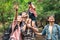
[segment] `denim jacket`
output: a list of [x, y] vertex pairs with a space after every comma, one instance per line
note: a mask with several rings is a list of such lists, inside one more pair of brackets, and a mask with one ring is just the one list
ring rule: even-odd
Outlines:
[[52, 31], [52, 35], [50, 35], [49, 29], [49, 25], [50, 24], [46, 25], [42, 32], [42, 35], [46, 35], [46, 40], [50, 39], [51, 38], [53, 40], [60, 40], [59, 37], [60, 39], [60, 26], [56, 24], [54, 24]]

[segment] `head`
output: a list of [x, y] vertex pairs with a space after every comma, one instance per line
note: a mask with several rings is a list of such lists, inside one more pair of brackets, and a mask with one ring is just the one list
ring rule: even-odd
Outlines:
[[55, 20], [54, 16], [49, 16], [48, 19], [49, 22], [55, 22]]
[[25, 21], [26, 21], [27, 17], [28, 19], [28, 14], [26, 12], [22, 12], [22, 20]]
[[35, 9], [35, 7], [32, 2], [28, 2], [29, 8]]
[[33, 4], [30, 2], [28, 2], [29, 7]]
[[20, 16], [21, 15], [17, 16], [17, 22], [21, 22], [22, 21], [22, 17]]

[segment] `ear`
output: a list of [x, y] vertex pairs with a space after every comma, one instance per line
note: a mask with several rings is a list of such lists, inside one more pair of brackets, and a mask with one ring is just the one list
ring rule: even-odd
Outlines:
[[46, 20], [49, 21], [49, 19]]

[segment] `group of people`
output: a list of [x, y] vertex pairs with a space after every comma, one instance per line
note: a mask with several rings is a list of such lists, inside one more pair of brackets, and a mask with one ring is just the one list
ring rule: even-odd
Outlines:
[[[15, 40], [21, 40], [21, 35], [23, 37], [23, 40], [29, 40], [35, 37], [35, 34], [34, 33], [35, 31], [38, 31], [36, 25], [35, 25], [35, 21], [32, 21], [31, 18], [29, 18], [28, 14], [26, 12], [22, 12], [22, 15], [17, 16], [17, 20], [14, 20], [12, 24], [12, 34], [11, 34], [11, 38], [14, 38]], [[16, 37], [14, 38], [14, 37]], [[16, 39], [15, 38], [16, 38]]]
[[[55, 19], [54, 16], [50, 16], [48, 17], [47, 21], [50, 22], [44, 27], [43, 31], [40, 34], [36, 25], [36, 17], [37, 17], [37, 13], [36, 13], [35, 7], [32, 4], [31, 2], [29, 2], [29, 9], [28, 12], [22, 12], [22, 14], [17, 16], [17, 12], [16, 12], [16, 15], [13, 21], [11, 27], [12, 27], [12, 32], [11, 32], [9, 40], [37, 40], [35, 39], [36, 35], [46, 35], [46, 40], [60, 40], [60, 26], [57, 24], [54, 23], [55, 22]], [[17, 10], [16, 11], [17, 11]]]
[[16, 9], [16, 12], [15, 17], [12, 23], [12, 27], [11, 25], [12, 29], [12, 31], [10, 35], [10, 38], [8, 39], [13, 40], [35, 40], [35, 32], [39, 30], [37, 29], [36, 24], [36, 18], [37, 16], [34, 5], [30, 2], [29, 3], [28, 2], [29, 6], [28, 12], [22, 12], [21, 15], [18, 15], [18, 11], [17, 13], [18, 9], [17, 8], [19, 7], [14, 8]]

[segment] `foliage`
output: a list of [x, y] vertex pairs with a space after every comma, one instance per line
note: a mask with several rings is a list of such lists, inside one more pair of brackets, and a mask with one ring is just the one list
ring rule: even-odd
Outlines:
[[[7, 22], [11, 23], [14, 17], [15, 11], [13, 7], [15, 3], [17, 3], [19, 7], [18, 12], [20, 15], [20, 12], [27, 11], [28, 9], [28, 3], [29, 1], [34, 2], [32, 3], [36, 6], [36, 10], [38, 15], [37, 20], [45, 19], [48, 15], [50, 15], [60, 14], [60, 0], [0, 0], [0, 22], [4, 24], [6, 22]], [[58, 20], [60, 16], [58, 15], [59, 16], [58, 18]]]

